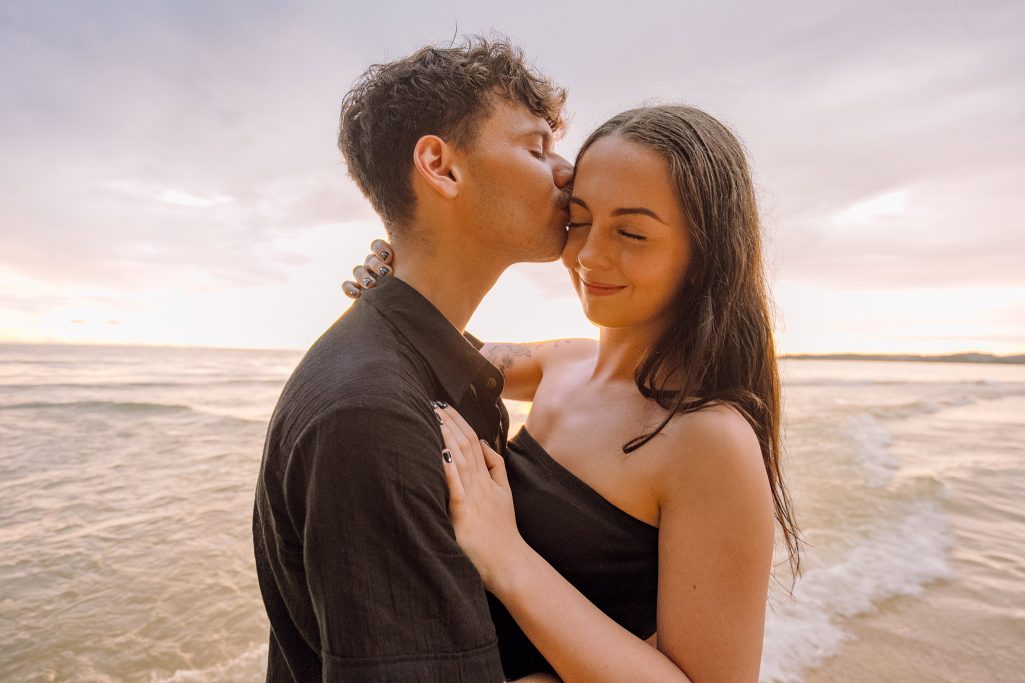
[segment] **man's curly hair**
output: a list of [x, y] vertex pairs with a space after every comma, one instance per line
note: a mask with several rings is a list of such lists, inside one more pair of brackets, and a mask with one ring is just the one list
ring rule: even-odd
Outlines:
[[479, 126], [491, 112], [496, 95], [521, 106], [547, 121], [556, 134], [564, 127], [563, 110], [566, 92], [524, 62], [523, 52], [505, 40], [489, 40], [479, 36], [467, 36], [461, 46], [445, 47], [427, 46], [400, 60], [367, 68], [344, 98], [341, 107], [338, 143], [352, 177], [382, 219], [390, 235], [412, 221], [415, 205], [411, 176], [413, 147], [422, 136], [433, 134], [467, 150], [473, 147]]

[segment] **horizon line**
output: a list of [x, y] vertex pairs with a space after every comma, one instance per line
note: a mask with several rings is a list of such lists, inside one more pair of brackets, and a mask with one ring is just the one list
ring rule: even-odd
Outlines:
[[[1025, 350], [1016, 353], [1000, 354], [975, 350], [964, 350], [955, 352], [935, 353], [881, 352], [813, 352], [781, 353], [776, 356], [780, 360], [893, 360], [924, 361], [972, 357], [979, 359], [1007, 360], [1018, 359], [1025, 363]], [[180, 349], [237, 351], [304, 352], [310, 347], [291, 347], [235, 346], [200, 344], [148, 343], [124, 342], [90, 342], [53, 340], [37, 341], [15, 340], [0, 340], [0, 346], [64, 346], [73, 347]]]

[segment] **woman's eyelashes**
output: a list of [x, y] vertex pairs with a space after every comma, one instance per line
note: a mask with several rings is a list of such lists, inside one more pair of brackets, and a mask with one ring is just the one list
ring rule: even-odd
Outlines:
[[[617, 229], [617, 233], [623, 237], [635, 241], [647, 241], [647, 237], [643, 235], [623, 229]], [[571, 229], [591, 226], [591, 222], [585, 222], [569, 221], [566, 226], [567, 229]]]

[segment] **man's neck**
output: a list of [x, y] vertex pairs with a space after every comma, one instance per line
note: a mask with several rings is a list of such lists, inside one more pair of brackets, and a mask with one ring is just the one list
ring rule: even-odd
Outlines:
[[451, 245], [434, 245], [427, 247], [420, 243], [395, 238], [392, 242], [396, 256], [393, 263], [394, 275], [411, 286], [431, 302], [454, 327], [462, 333], [482, 299], [494, 285], [506, 266], [493, 260], [483, 246], [469, 249]]

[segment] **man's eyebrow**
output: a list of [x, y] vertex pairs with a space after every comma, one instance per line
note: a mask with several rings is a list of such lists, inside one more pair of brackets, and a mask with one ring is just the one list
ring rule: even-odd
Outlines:
[[[616, 209], [611, 212], [611, 216], [635, 215], [645, 215], [665, 224], [665, 221], [658, 216], [654, 211], [643, 207], [625, 207]], [[590, 208], [585, 201], [575, 196], [571, 196], [569, 200], [570, 203], [576, 204], [589, 211]]]

